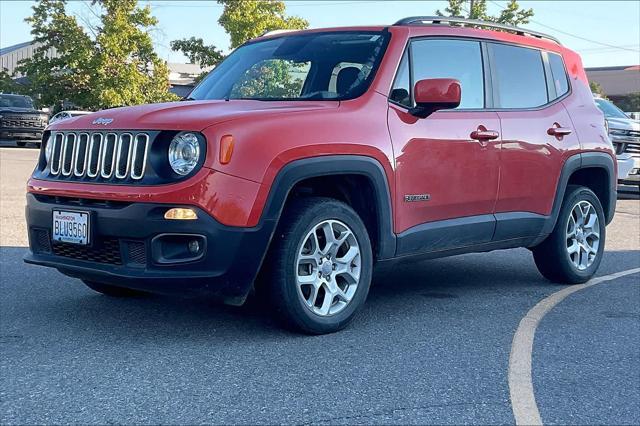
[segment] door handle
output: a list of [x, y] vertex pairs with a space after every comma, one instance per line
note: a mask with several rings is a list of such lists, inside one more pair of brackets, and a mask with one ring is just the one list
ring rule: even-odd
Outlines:
[[477, 129], [470, 134], [470, 138], [473, 139], [480, 141], [484, 141], [497, 139], [499, 137], [499, 133], [496, 131], [484, 129], [482, 126]]
[[572, 128], [562, 127], [557, 123], [553, 123], [555, 125], [547, 130], [547, 134], [551, 136], [562, 137], [568, 135], [572, 133]]

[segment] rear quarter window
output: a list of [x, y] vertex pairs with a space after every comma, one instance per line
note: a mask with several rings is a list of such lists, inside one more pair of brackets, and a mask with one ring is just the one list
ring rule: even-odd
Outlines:
[[497, 107], [508, 109], [533, 108], [544, 105], [549, 101], [547, 91], [546, 80], [541, 52], [535, 49], [494, 43], [488, 43], [492, 60], [492, 81], [494, 89], [494, 101]]
[[567, 76], [566, 71], [563, 60], [561, 56], [557, 54], [549, 52], [548, 54], [549, 64], [551, 71], [553, 83], [555, 90], [556, 98], [559, 98], [565, 95], [569, 90], [569, 85]]

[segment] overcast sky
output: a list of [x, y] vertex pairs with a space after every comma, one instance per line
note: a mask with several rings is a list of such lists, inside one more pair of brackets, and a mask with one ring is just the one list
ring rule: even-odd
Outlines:
[[[523, 7], [535, 9], [535, 17], [526, 27], [556, 36], [565, 45], [579, 52], [586, 67], [640, 64], [640, 0], [625, 1], [519, 1]], [[311, 27], [320, 27], [371, 24], [390, 24], [403, 17], [417, 15], [433, 15], [436, 9], [445, 9], [446, 1], [336, 0], [295, 0], [286, 2], [288, 13], [298, 15], [308, 20]], [[152, 33], [158, 51], [162, 57], [171, 62], [187, 62], [183, 55], [171, 51], [168, 46], [171, 40], [194, 36], [201, 37], [209, 44], [214, 44], [223, 50], [228, 51], [229, 39], [216, 22], [223, 8], [213, 0], [191, 1], [165, 0], [161, 1], [148, 1], [152, 7], [153, 13], [159, 20], [158, 28]], [[0, 0], [0, 48], [30, 40], [30, 26], [23, 21], [31, 12], [32, 1]], [[70, 0], [70, 10], [82, 20], [88, 21], [95, 19], [89, 9], [90, 1]], [[489, 1], [490, 13], [497, 13], [507, 1]]]

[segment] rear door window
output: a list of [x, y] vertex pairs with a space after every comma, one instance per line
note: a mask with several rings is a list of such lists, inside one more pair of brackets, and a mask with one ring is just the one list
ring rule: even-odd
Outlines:
[[460, 106], [456, 109], [479, 109], [484, 107], [484, 82], [481, 46], [479, 42], [466, 40], [449, 40], [427, 39], [411, 42], [411, 66], [413, 73], [412, 85], [422, 79], [445, 78], [457, 79], [461, 84], [462, 93]]
[[503, 44], [488, 43], [491, 59], [492, 80], [494, 91], [494, 100], [496, 107], [508, 109], [533, 108], [544, 105], [549, 101], [547, 92], [546, 79], [541, 52], [539, 50]]

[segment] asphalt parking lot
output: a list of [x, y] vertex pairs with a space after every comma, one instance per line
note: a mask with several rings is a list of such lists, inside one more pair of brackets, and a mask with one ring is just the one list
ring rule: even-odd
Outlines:
[[[403, 265], [376, 271], [369, 299], [359, 318], [346, 330], [332, 335], [309, 337], [284, 331], [269, 317], [268, 308], [256, 302], [241, 308], [224, 307], [205, 301], [154, 296], [127, 300], [104, 297], [53, 270], [25, 265], [22, 260], [27, 244], [23, 213], [25, 183], [37, 155], [37, 150], [1, 147], [0, 152], [0, 277], [0, 424], [83, 423], [171, 424], [342, 423], [410, 424], [515, 423], [512, 401], [521, 397], [510, 392], [509, 372], [513, 338], [524, 316], [539, 302], [565, 288], [545, 281], [536, 270], [530, 253], [523, 249], [468, 255]], [[555, 306], [538, 323], [531, 355], [531, 381], [539, 414], [544, 423], [577, 424], [640, 424], [640, 272], [579, 289]], [[640, 201], [619, 201], [615, 221], [608, 227], [607, 248], [598, 276], [640, 268]]]

